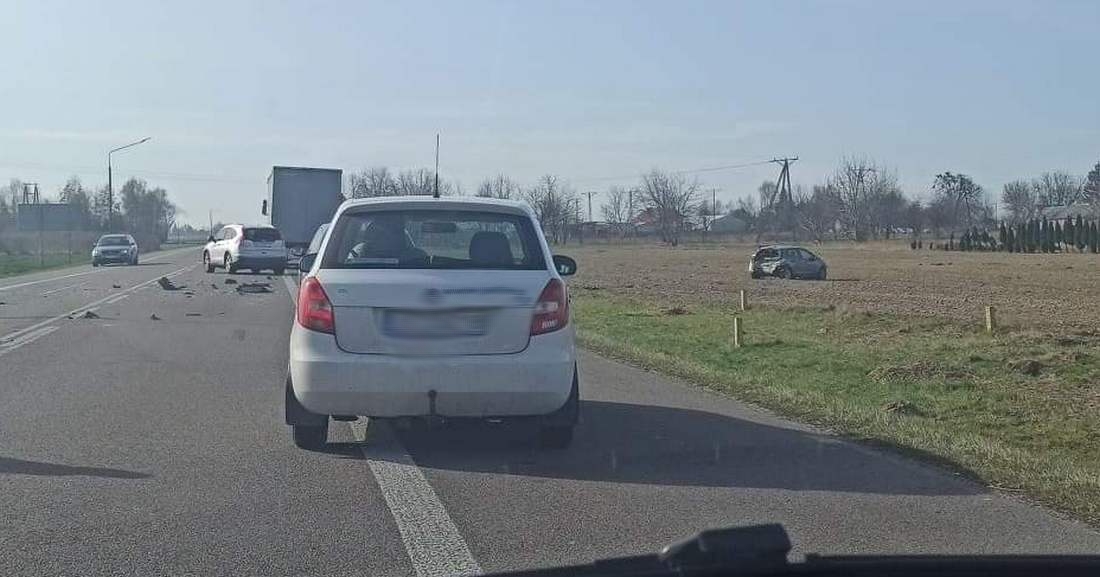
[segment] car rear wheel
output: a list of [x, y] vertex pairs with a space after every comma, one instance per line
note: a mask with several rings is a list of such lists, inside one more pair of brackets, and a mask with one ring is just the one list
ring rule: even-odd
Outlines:
[[235, 274], [238, 270], [235, 263], [233, 261], [232, 257], [228, 252], [224, 256], [224, 267], [228, 274]]
[[204, 268], [206, 273], [213, 273], [215, 269], [210, 258], [209, 253], [205, 252], [203, 254], [203, 260]]
[[782, 279], [791, 279], [791, 273], [789, 269], [785, 267], [779, 267], [775, 272], [775, 276], [776, 276]]
[[826, 280], [827, 276], [827, 269], [824, 267], [822, 267], [819, 272], [817, 279], [822, 281]]

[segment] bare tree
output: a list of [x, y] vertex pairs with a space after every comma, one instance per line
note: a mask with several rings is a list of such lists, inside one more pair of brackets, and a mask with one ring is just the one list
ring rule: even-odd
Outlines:
[[368, 169], [349, 173], [347, 182], [348, 198], [358, 198], [397, 195], [396, 189], [397, 185], [387, 167], [375, 167]]
[[477, 196], [502, 199], [508, 199], [520, 196], [521, 187], [507, 176], [502, 173], [494, 177], [485, 179], [478, 187]]
[[802, 187], [798, 188], [795, 197], [795, 205], [800, 227], [812, 236], [814, 240], [821, 241], [829, 231], [833, 230], [839, 218], [841, 210], [841, 204], [835, 192], [826, 185], [814, 185], [812, 193], [807, 193]]
[[1099, 161], [1088, 174], [1082, 187], [1083, 200], [1091, 204], [1094, 212], [1100, 209], [1100, 163]]
[[613, 186], [608, 189], [605, 202], [601, 207], [601, 212], [604, 220], [614, 227], [617, 232], [621, 235], [625, 231], [625, 227], [632, 215], [629, 214], [629, 196], [630, 192], [625, 188], [617, 186]]
[[1016, 224], [1025, 222], [1036, 216], [1038, 211], [1038, 200], [1035, 187], [1031, 183], [1021, 180], [1017, 180], [1005, 184], [1001, 196], [1001, 202], [1009, 213], [1009, 223]]
[[985, 201], [983, 188], [972, 180], [968, 175], [945, 172], [936, 176], [932, 188], [935, 194], [948, 200], [953, 206], [955, 218], [952, 226], [961, 226], [968, 229], [981, 222], [989, 212]]
[[576, 221], [577, 199], [574, 192], [560, 181], [556, 175], [547, 174], [539, 178], [536, 184], [522, 193], [524, 198], [530, 205], [534, 211], [544, 231], [551, 241], [555, 243], [565, 242], [568, 237], [568, 228], [571, 222]]
[[676, 246], [699, 187], [698, 181], [689, 181], [682, 174], [668, 173], [655, 169], [643, 176], [640, 191], [645, 205], [654, 212], [658, 231], [663, 241]]
[[1046, 206], [1069, 205], [1081, 199], [1083, 186], [1081, 179], [1064, 171], [1045, 172], [1034, 181], [1035, 192], [1039, 205]]
[[[404, 170], [398, 173], [393, 185], [393, 189], [397, 195], [425, 195], [429, 196], [434, 194], [435, 184], [435, 175], [433, 171], [422, 168], [413, 170]], [[442, 182], [440, 188], [445, 188]]]
[[875, 200], [881, 196], [897, 190], [897, 180], [893, 173], [877, 165], [868, 159], [858, 158], [849, 158], [843, 160], [840, 166], [829, 181], [828, 186], [835, 194], [840, 206], [840, 219], [845, 228], [854, 233], [856, 240], [866, 240], [876, 226], [876, 211]]

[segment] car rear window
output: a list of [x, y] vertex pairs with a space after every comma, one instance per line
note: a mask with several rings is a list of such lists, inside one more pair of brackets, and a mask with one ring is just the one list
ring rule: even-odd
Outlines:
[[281, 235], [277, 229], [269, 228], [245, 228], [243, 235], [245, 240], [256, 242], [271, 242], [281, 240]]
[[546, 269], [546, 262], [537, 236], [529, 219], [522, 216], [492, 212], [427, 210], [402, 210], [398, 211], [375, 211], [344, 214], [337, 222], [322, 262], [322, 268], [473, 269], [520, 270]]

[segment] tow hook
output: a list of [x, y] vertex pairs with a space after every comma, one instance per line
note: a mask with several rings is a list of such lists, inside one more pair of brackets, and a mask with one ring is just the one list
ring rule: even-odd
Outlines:
[[427, 418], [427, 423], [429, 430], [436, 430], [442, 428], [444, 421], [443, 417], [439, 416], [437, 413], [436, 407], [437, 391], [433, 389], [428, 391], [429, 407], [429, 414]]

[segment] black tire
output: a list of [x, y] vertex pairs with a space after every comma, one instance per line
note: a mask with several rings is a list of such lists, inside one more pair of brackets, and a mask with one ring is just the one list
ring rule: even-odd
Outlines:
[[97, 261], [92, 260], [92, 267], [99, 267], [100, 265], [101, 264]]
[[785, 267], [779, 267], [775, 272], [775, 276], [782, 279], [788, 279], [792, 278], [791, 274], [789, 269]]
[[213, 273], [215, 269], [214, 265], [213, 265], [208, 252], [203, 252], [203, 260], [204, 268], [206, 273]]
[[548, 449], [564, 449], [569, 447], [573, 438], [574, 427], [571, 425], [555, 425], [541, 427], [538, 434], [538, 442], [540, 447]]
[[328, 423], [321, 425], [292, 425], [292, 435], [295, 446], [301, 449], [313, 451], [323, 451], [327, 444], [328, 430]]
[[824, 281], [827, 279], [827, 269], [824, 267], [822, 267], [817, 277], [817, 280]]
[[238, 270], [236, 267], [230, 254], [226, 253], [223, 259], [224, 268], [228, 274], [234, 274], [238, 272]]
[[139, 264], [139, 257], [136, 255], [135, 255], [132, 260], [130, 264], [133, 266], [135, 266]]
[[753, 279], [760, 279], [762, 276], [762, 274], [756, 271], [752, 271], [751, 273], [750, 271], [750, 278]]

